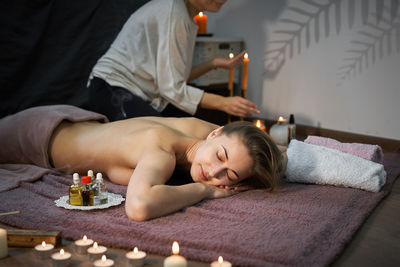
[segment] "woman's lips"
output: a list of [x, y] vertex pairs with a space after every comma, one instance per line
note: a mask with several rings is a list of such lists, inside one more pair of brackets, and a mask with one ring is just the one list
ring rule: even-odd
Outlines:
[[206, 182], [207, 180], [207, 179], [205, 175], [202, 167], [200, 165], [200, 173], [201, 179], [205, 180]]

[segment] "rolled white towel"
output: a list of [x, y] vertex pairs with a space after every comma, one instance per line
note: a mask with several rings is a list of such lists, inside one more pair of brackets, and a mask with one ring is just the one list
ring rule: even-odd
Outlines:
[[346, 153], [337, 150], [315, 145], [309, 144], [292, 139], [287, 150], [288, 164], [287, 162], [286, 177], [287, 181], [292, 182], [324, 184], [357, 188], [377, 193], [386, 182], [386, 173], [383, 165]]

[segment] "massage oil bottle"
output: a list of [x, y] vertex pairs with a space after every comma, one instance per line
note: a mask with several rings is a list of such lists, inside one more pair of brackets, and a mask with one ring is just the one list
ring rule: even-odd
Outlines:
[[83, 204], [82, 195], [82, 189], [83, 187], [80, 182], [80, 178], [78, 173], [74, 173], [73, 176], [73, 184], [70, 186], [69, 191], [69, 201], [70, 205], [77, 205], [81, 206]]
[[108, 202], [108, 194], [106, 185], [105, 185], [102, 177], [102, 173], [97, 173], [96, 178], [96, 180], [92, 188], [93, 188], [94, 194], [94, 205], [98, 205], [105, 204]]
[[83, 206], [93, 206], [94, 204], [94, 194], [93, 190], [91, 186], [91, 177], [89, 176], [83, 176], [82, 179], [83, 188], [82, 191], [82, 198]]

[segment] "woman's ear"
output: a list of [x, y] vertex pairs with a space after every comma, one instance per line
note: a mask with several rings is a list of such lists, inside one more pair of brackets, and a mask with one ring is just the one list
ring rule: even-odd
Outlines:
[[222, 126], [214, 130], [207, 136], [207, 140], [215, 137], [221, 134], [222, 130], [223, 130], [224, 126]]

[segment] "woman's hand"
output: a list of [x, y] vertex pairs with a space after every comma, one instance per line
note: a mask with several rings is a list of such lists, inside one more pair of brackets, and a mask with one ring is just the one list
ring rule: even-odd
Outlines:
[[233, 58], [234, 59], [222, 58], [214, 58], [212, 62], [214, 68], [222, 68], [229, 69], [234, 68], [244, 63], [243, 62], [244, 55], [246, 52], [247, 51], [243, 51], [238, 55]]
[[244, 98], [237, 96], [233, 96], [235, 97], [225, 97], [223, 101], [221, 106], [221, 110], [227, 113], [235, 116], [244, 117], [248, 117], [255, 113], [259, 115], [260, 112], [257, 108], [256, 104]]
[[211, 199], [227, 197], [236, 194], [240, 192], [240, 191], [236, 189], [236, 191], [233, 187], [231, 188], [219, 187], [211, 185], [208, 185], [204, 184], [206, 187], [207, 195], [206, 199]]

